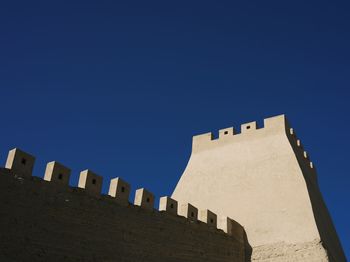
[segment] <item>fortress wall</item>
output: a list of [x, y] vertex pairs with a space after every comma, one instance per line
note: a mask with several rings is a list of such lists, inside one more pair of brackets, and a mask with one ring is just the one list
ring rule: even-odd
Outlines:
[[[284, 115], [264, 119], [264, 127], [258, 128], [255, 121], [241, 125], [241, 133], [237, 135], [232, 127], [220, 130], [218, 139], [213, 139], [212, 132], [193, 137], [192, 153], [189, 162], [171, 197], [179, 201], [191, 203], [200, 208], [207, 207], [217, 214], [225, 214], [231, 217], [244, 226], [248, 240], [253, 249], [252, 260], [263, 261], [263, 256], [267, 259], [282, 259], [283, 254], [292, 261], [332, 261], [323, 247], [327, 248], [328, 254], [338, 254], [336, 261], [346, 261], [329, 215], [323, 201], [317, 185], [317, 175], [308, 155], [293, 135], [294, 131], [290, 128]], [[287, 256], [288, 251], [293, 255], [293, 245], [298, 245], [299, 250], [294, 259]], [[318, 254], [315, 250], [321, 250]]]
[[[99, 187], [99, 181], [91, 171], [81, 172], [90, 176], [91, 181], [90, 188], [71, 188], [61, 182], [63, 173], [56, 172], [57, 181], [48, 182], [37, 177], [22, 176], [4, 168], [0, 170], [0, 261], [85, 261], [158, 262], [199, 261], [225, 262], [244, 261], [244, 245], [239, 235], [231, 235], [197, 220], [191, 220], [166, 211], [161, 212], [149, 207], [151, 193], [141, 189], [145, 197], [138, 206], [130, 204], [122, 197], [102, 196], [96, 193], [96, 188], [91, 188], [94, 183]], [[127, 183], [119, 179], [120, 184], [115, 185], [116, 179], [111, 184], [111, 188], [120, 193], [129, 189]], [[167, 206], [162, 208], [167, 211]], [[62, 166], [56, 165], [62, 170]], [[171, 204], [176, 203], [172, 200]]]
[[255, 124], [243, 124], [241, 134], [232, 135], [222, 138], [211, 140], [208, 134], [193, 138], [193, 150], [188, 164], [174, 192], [172, 197], [180, 202], [188, 202], [200, 208], [206, 206], [218, 214], [227, 214], [245, 227], [249, 242], [253, 247], [281, 241], [286, 241], [291, 243], [312, 241], [319, 237], [318, 231], [314, 219], [305, 182], [297, 161], [285, 133], [285, 127], [272, 125], [257, 129]]
[[300, 139], [299, 140], [293, 129], [288, 129], [287, 134], [288, 138], [293, 149], [303, 174], [307, 186], [316, 224], [322, 241], [322, 244], [328, 252], [329, 261], [346, 261], [345, 255], [343, 252], [342, 247], [335, 228], [333, 223], [329, 212], [323, 199], [323, 197], [319, 188], [316, 169], [314, 165], [310, 160], [310, 156], [305, 150]]
[[242, 124], [240, 135], [231, 127], [220, 130], [218, 139], [214, 139], [212, 132], [194, 137], [192, 152], [189, 162], [171, 198], [161, 197], [159, 211], [154, 209], [154, 195], [144, 188], [136, 190], [134, 205], [129, 203], [130, 185], [119, 177], [111, 180], [108, 195], [101, 195], [103, 178], [90, 170], [80, 172], [78, 189], [69, 187], [70, 169], [55, 161], [48, 163], [43, 180], [32, 176], [35, 157], [18, 149], [10, 150], [5, 169], [0, 167], [0, 260], [13, 261], [161, 261], [223, 261], [258, 261], [262, 262], [287, 261], [346, 261], [341, 245], [318, 186], [316, 170], [308, 154], [283, 115], [264, 120], [264, 127], [260, 129], [255, 122]]

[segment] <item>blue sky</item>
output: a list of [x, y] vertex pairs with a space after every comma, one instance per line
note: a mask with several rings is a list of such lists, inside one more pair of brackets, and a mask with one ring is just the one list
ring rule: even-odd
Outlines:
[[17, 146], [38, 156], [35, 175], [42, 176], [47, 161], [58, 160], [73, 169], [71, 185], [76, 185], [79, 171], [89, 168], [104, 176], [104, 193], [111, 177], [120, 176], [131, 183], [133, 189], [144, 186], [159, 196], [170, 195], [185, 167], [190, 153], [192, 135], [232, 126], [239, 127], [241, 123], [256, 120], [262, 122], [263, 118], [282, 113], [286, 114], [317, 167], [320, 186], [346, 252], [350, 256], [350, 227], [349, 194], [350, 181], [348, 167], [350, 143], [349, 139], [350, 29], [350, 1], [180, 1], [70, 1], [3, 1], [0, 5], [0, 111], [2, 123], [0, 144], [1, 162], [5, 161], [7, 150]]

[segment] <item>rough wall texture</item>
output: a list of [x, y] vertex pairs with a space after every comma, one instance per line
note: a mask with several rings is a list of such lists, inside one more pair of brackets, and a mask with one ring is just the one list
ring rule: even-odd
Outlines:
[[296, 261], [301, 262], [325, 262], [329, 261], [328, 255], [321, 242], [317, 240], [314, 241], [294, 244], [287, 244], [283, 242], [275, 243], [274, 244], [255, 247], [254, 250], [253, 256], [251, 261], [260, 262], [281, 262], [279, 261], [288, 262], [292, 262]]
[[225, 262], [244, 261], [244, 248], [241, 242], [219, 230], [209, 228], [202, 222], [192, 222], [185, 218], [168, 214], [164, 212], [148, 211], [132, 205], [124, 206], [117, 204], [113, 198], [107, 196], [91, 197], [82, 189], [65, 187], [33, 177], [22, 177], [11, 174], [7, 169], [0, 169], [0, 176], [0, 261], [94, 261], [98, 262], [105, 261], [160, 262], [171, 261], [175, 262], [184, 261], [195, 262], [212, 261]]
[[[303, 149], [301, 144], [290, 127], [284, 115], [265, 119], [263, 128], [257, 128], [256, 121], [241, 125], [241, 134], [235, 134], [233, 128], [219, 130], [219, 139], [213, 139], [212, 132], [194, 137], [192, 152], [189, 162], [172, 196], [176, 200], [183, 203], [188, 202], [200, 208], [206, 207], [218, 214], [224, 214], [231, 217], [244, 226], [250, 244], [253, 248], [252, 260], [267, 261], [346, 261], [345, 257], [330, 216], [325, 205], [318, 187], [316, 171], [307, 154]], [[294, 244], [299, 247], [298, 252], [294, 252]], [[286, 254], [284, 260], [282, 254]]]

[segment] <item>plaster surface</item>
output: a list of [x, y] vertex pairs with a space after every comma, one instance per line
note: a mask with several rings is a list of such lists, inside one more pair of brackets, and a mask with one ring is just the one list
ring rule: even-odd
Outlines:
[[256, 121], [241, 125], [241, 134], [235, 134], [234, 129], [230, 128], [220, 130], [218, 139], [213, 139], [212, 132], [193, 137], [192, 153], [187, 166], [172, 195], [180, 203], [190, 203], [201, 209], [207, 208], [219, 215], [227, 215], [243, 225], [247, 233], [248, 240], [253, 249], [253, 259], [260, 246], [269, 246], [279, 243], [303, 245], [301, 243], [323, 243], [319, 246], [326, 250], [324, 259], [332, 261], [346, 261], [345, 257], [332, 222], [318, 187], [315, 168], [303, 150], [299, 139], [299, 147], [297, 140], [284, 115], [273, 117], [264, 120], [264, 128], [257, 128]]

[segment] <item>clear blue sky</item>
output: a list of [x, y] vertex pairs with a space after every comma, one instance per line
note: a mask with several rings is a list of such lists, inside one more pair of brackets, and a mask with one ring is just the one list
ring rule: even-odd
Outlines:
[[104, 176], [104, 193], [111, 177], [120, 176], [130, 182], [133, 188], [146, 187], [158, 196], [170, 195], [185, 167], [190, 153], [192, 135], [231, 126], [238, 127], [242, 123], [282, 113], [286, 114], [317, 167], [320, 185], [348, 257], [350, 256], [350, 211], [349, 142], [350, 34], [350, 2], [324, 1], [141, 1], [14, 1], [1, 1], [0, 8], [0, 109], [1, 119], [0, 160], [4, 163], [8, 149], [18, 147], [37, 155], [36, 175], [42, 176], [46, 162], [56, 159], [73, 169], [71, 185], [76, 185], [79, 170], [89, 168]]

